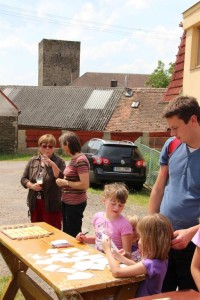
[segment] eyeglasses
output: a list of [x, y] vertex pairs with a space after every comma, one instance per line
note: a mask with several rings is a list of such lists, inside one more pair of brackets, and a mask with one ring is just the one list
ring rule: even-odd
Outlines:
[[48, 149], [46, 148], [52, 149], [54, 147], [51, 145], [42, 145], [40, 146], [44, 149]]

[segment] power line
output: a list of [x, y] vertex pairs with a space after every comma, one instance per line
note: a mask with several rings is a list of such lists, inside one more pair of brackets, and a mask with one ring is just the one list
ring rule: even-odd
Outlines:
[[149, 37], [157, 39], [172, 40], [176, 40], [177, 36], [170, 33], [170, 35], [165, 33], [161, 33], [154, 30], [150, 30], [138, 28], [134, 28], [126, 27], [115, 25], [111, 25], [104, 23], [97, 23], [89, 22], [81, 20], [74, 21], [73, 19], [66, 16], [64, 17], [57, 15], [46, 14], [44, 17], [37, 16], [37, 12], [33, 10], [24, 9], [22, 8], [14, 7], [7, 5], [0, 5], [0, 14], [20, 18], [24, 18], [36, 22], [44, 22], [57, 25], [64, 26], [70, 26], [75, 28], [79, 28], [83, 30], [92, 31], [97, 31], [106, 33], [110, 33], [125, 36], [135, 36], [139, 37], [144, 35], [148, 35]]

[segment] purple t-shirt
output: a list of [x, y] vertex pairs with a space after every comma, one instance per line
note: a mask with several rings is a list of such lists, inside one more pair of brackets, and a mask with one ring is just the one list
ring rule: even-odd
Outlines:
[[163, 282], [167, 269], [168, 264], [168, 260], [160, 261], [162, 260], [156, 259], [145, 259], [145, 258], [140, 261], [144, 264], [144, 265], [147, 271], [146, 278], [145, 280], [140, 283], [135, 297], [139, 297], [151, 295], [161, 293], [162, 286]]
[[123, 248], [122, 247], [122, 236], [125, 235], [129, 234], [133, 234], [133, 231], [132, 226], [128, 220], [120, 214], [115, 220], [111, 221], [110, 221], [104, 217], [105, 212], [99, 212], [94, 215], [93, 220], [93, 224], [95, 232], [95, 238], [96, 248], [101, 251], [102, 251], [102, 247], [103, 235], [106, 235], [111, 238], [114, 243], [117, 247], [119, 249]]
[[192, 239], [192, 242], [198, 247], [200, 247], [200, 229], [199, 229]]

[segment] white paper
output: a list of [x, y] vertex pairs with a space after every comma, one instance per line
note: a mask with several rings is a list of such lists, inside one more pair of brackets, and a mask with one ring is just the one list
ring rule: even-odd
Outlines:
[[79, 251], [75, 253], [74, 252], [74, 256], [79, 256], [88, 255], [89, 253], [90, 252], [86, 251], [80, 250], [82, 251]]
[[106, 266], [107, 263], [104, 264], [100, 263], [93, 263], [91, 267], [92, 270], [104, 270]]
[[87, 260], [87, 261], [76, 262], [76, 263], [71, 267], [76, 269], [82, 271], [90, 269], [93, 263], [93, 262]]
[[77, 272], [77, 270], [72, 268], [60, 268], [56, 271], [58, 272], [62, 272], [72, 274], [76, 272]]
[[49, 249], [45, 252], [48, 254], [53, 254], [58, 253], [58, 249]]
[[38, 260], [34, 263], [37, 264], [42, 265], [46, 264], [49, 265], [53, 263], [53, 260], [51, 259], [46, 259], [42, 260]]
[[74, 247], [71, 247], [67, 249], [61, 249], [61, 251], [65, 253], [69, 253], [77, 251], [79, 251], [79, 249]]
[[115, 244], [110, 238], [110, 236], [109, 238], [106, 234], [102, 233], [102, 239], [103, 241], [107, 239], [110, 239], [111, 245], [111, 246], [113, 249], [114, 250], [119, 251], [119, 250]]
[[43, 270], [52, 272], [57, 271], [55, 270], [59, 268], [59, 265], [50, 265], [44, 268], [43, 269]]
[[36, 254], [31, 257], [36, 260], [39, 260], [45, 257], [40, 256], [42, 255]]

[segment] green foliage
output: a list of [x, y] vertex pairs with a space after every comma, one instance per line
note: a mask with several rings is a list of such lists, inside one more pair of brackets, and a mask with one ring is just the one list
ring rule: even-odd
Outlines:
[[[0, 154], [0, 161], [10, 160], [13, 161], [27, 161], [33, 156], [37, 154], [37, 152], [33, 153], [35, 154], [22, 153], [8, 154]], [[58, 152], [55, 152], [55, 154], [60, 156], [61, 157], [66, 161], [70, 160], [70, 156], [64, 155], [63, 153], [59, 154]]]
[[174, 66], [174, 64], [172, 63], [169, 64], [169, 68], [167, 69], [165, 69], [165, 64], [161, 61], [159, 59], [158, 64], [158, 66], [157, 67], [150, 76], [147, 82], [146, 81], [146, 85], [156, 88], [164, 88], [168, 86], [170, 82], [171, 76], [173, 72]]
[[[11, 278], [10, 276], [2, 276], [4, 277], [0, 277], [0, 298], [2, 297], [3, 291], [7, 285], [9, 281]], [[22, 291], [18, 291], [17, 296], [16, 294], [15, 300], [23, 300], [26, 298], [24, 298], [22, 293], [20, 292]]]

